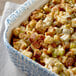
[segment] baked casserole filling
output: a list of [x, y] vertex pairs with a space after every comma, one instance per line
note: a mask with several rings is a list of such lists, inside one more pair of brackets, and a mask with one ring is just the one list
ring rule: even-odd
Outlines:
[[28, 19], [22, 22], [19, 27], [13, 29], [12, 34], [11, 44], [13, 47], [24, 55], [28, 57], [42, 65], [46, 68], [50, 69], [49, 70], [54, 72], [60, 76], [76, 76], [76, 0], [49, 0], [49, 2], [44, 5], [39, 9], [36, 10], [32, 12]]

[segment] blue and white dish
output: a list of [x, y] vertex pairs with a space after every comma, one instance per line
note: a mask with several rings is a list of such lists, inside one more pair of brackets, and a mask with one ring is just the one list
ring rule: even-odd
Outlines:
[[8, 51], [10, 55], [11, 59], [16, 66], [23, 71], [27, 73], [27, 76], [58, 76], [56, 74], [51, 71], [50, 71], [39, 64], [31, 59], [30, 59], [27, 57], [23, 55], [15, 49], [10, 45], [11, 33], [13, 28], [18, 27], [21, 22], [28, 18], [32, 11], [33, 11], [43, 5], [47, 2], [49, 1], [47, 0], [29, 0], [27, 1], [22, 5], [14, 12], [9, 16], [8, 16], [5, 21], [5, 25], [4, 38], [3, 36], [4, 40], [4, 43], [8, 49]]

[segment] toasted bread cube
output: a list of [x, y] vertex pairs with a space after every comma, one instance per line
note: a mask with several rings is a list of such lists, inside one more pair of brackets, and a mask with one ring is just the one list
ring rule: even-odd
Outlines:
[[72, 27], [76, 27], [76, 18], [75, 18], [73, 19], [72, 20]]

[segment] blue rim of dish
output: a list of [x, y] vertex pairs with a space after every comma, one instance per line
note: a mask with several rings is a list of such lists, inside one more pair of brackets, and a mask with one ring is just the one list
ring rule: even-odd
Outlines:
[[28, 9], [28, 5], [29, 6], [36, 0], [30, 0], [32, 1], [29, 0], [27, 1], [22, 5], [15, 11], [10, 15], [6, 18], [5, 23], [5, 29], [3, 37], [4, 41], [5, 44], [8, 49], [16, 54], [19, 54], [23, 57], [21, 58], [26, 58], [26, 60], [30, 61], [28, 62], [34, 65], [32, 66], [38, 66], [39, 69], [46, 72], [51, 75], [55, 76], [56, 75], [57, 76], [57, 74], [53, 72], [48, 70], [48, 69], [43, 67], [43, 66], [29, 58], [25, 56], [11, 46], [7, 39], [7, 35], [8, 29], [10, 24], [16, 20], [21, 14], [23, 12], [27, 9]]

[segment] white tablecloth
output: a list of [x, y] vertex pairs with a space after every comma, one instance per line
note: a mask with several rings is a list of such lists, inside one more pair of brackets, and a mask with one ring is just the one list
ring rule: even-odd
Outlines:
[[5, 23], [5, 18], [16, 9], [18, 9], [16, 8], [20, 6], [19, 5], [14, 3], [8, 2], [5, 4], [5, 6], [2, 17], [0, 17], [1, 18], [0, 25], [0, 76], [26, 76], [26, 74], [22, 72], [22, 71], [17, 69], [13, 63], [11, 61], [7, 50], [9, 50], [4, 46], [3, 39], [3, 32], [5, 28], [4, 21]]

